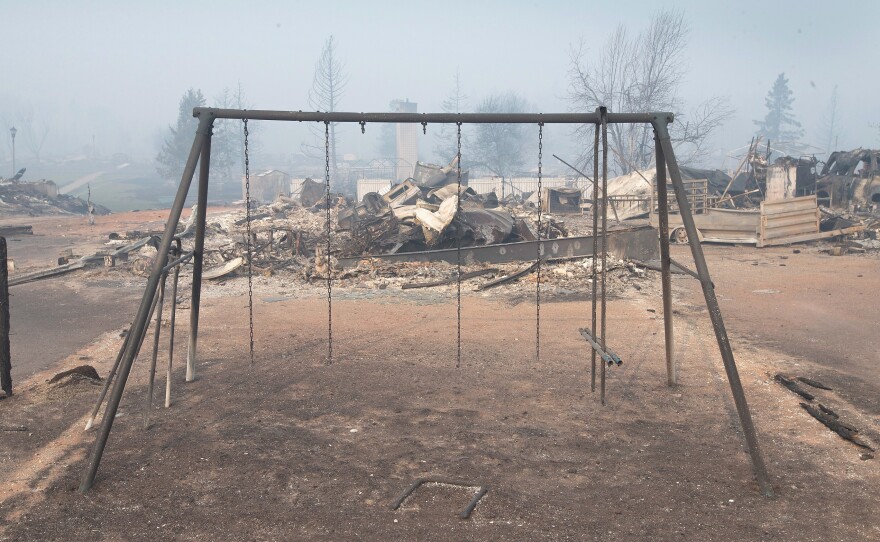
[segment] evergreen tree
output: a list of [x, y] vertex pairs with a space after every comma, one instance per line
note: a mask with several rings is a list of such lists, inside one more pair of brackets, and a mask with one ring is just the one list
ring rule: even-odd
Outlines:
[[170, 133], [165, 139], [161, 149], [156, 158], [158, 173], [165, 179], [175, 180], [181, 177], [193, 143], [199, 120], [193, 117], [192, 112], [194, 107], [205, 107], [206, 101], [201, 91], [190, 88], [180, 100], [178, 117], [176, 126], [169, 126]]
[[[476, 124], [468, 155], [473, 165], [484, 167], [496, 175], [506, 179], [521, 171], [525, 163], [525, 147], [527, 143], [526, 127], [522, 124]], [[512, 90], [506, 93], [490, 95], [481, 101], [476, 108], [476, 113], [524, 113], [529, 111], [530, 107], [527, 101]]]
[[764, 137], [771, 142], [786, 143], [794, 143], [804, 135], [799, 122], [795, 120], [792, 112], [793, 94], [789, 87], [784, 73], [780, 73], [764, 101], [768, 111], [763, 121], [754, 121], [758, 128], [757, 134]]
[[[435, 152], [441, 164], [447, 163], [457, 156], [457, 126], [450, 124], [441, 124], [436, 139]], [[460, 73], [457, 69], [454, 79], [454, 85], [442, 103], [441, 108], [444, 113], [461, 113], [467, 111], [467, 103], [468, 97], [463, 92], [460, 80]], [[467, 146], [467, 136], [463, 131], [462, 136], [462, 147]]]

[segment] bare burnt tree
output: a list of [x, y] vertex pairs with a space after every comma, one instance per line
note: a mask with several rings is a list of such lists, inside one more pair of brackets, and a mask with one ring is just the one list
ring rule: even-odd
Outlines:
[[41, 154], [50, 130], [50, 126], [48, 120], [36, 114], [32, 106], [29, 104], [20, 108], [14, 118], [26, 147], [30, 150], [37, 162], [41, 161]]
[[[315, 111], [330, 112], [337, 111], [348, 81], [348, 77], [344, 69], [344, 64], [337, 55], [335, 37], [331, 35], [326, 41], [315, 67], [312, 86], [309, 92], [308, 103]], [[325, 158], [325, 126], [310, 125], [313, 138], [312, 144], [303, 143], [302, 147], [303, 151], [307, 156]], [[330, 123], [329, 130], [329, 136], [331, 179], [338, 184], [337, 172], [337, 137], [336, 133], [337, 123]]]
[[832, 150], [836, 150], [838, 135], [839, 137], [839, 114], [838, 91], [838, 87], [836, 84], [833, 89], [826, 108], [821, 117], [817, 128], [819, 140], [826, 155], [830, 155]]
[[[670, 111], [676, 114], [676, 122], [669, 126], [680, 163], [687, 164], [704, 157], [709, 138], [733, 113], [726, 98], [713, 97], [700, 104], [689, 114], [681, 113], [685, 106], [678, 93], [686, 72], [683, 54], [687, 45], [688, 29], [682, 13], [677, 11], [659, 11], [652, 19], [648, 27], [632, 37], [625, 26], [619, 26], [594, 58], [590, 59], [582, 43], [570, 50], [569, 100], [574, 111], [591, 112], [602, 104], [612, 112], [623, 113], [654, 111]], [[622, 173], [652, 167], [654, 150], [653, 133], [650, 125], [609, 125], [610, 146], [613, 158], [613, 170]], [[580, 126], [575, 134], [585, 142], [582, 148], [591, 149], [592, 126]], [[590, 160], [590, 155], [584, 154], [580, 160]]]

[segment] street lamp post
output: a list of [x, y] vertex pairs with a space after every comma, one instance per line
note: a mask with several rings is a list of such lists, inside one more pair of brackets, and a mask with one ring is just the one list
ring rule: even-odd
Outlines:
[[16, 173], [15, 164], [15, 137], [17, 133], [17, 129], [13, 126], [10, 130], [12, 141], [12, 176], [14, 177]]

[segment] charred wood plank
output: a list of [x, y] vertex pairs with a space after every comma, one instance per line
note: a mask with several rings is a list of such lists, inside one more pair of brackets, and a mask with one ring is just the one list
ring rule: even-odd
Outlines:
[[819, 402], [818, 406], [821, 411], [826, 414], [836, 419], [839, 419], [839, 415], [831, 409], [820, 403]]
[[[402, 289], [412, 289], [433, 287], [451, 284], [457, 282], [457, 277], [453, 276], [439, 281], [420, 283], [408, 283], [401, 286]], [[489, 274], [493, 274], [498, 272], [499, 268], [488, 268], [461, 274], [461, 280], [463, 281]]]
[[480, 291], [513, 281], [534, 271], [538, 266], [540, 262], [536, 261], [524, 269], [523, 269], [514, 273], [493, 280], [483, 284], [476, 289]]
[[797, 380], [814, 388], [832, 391], [832, 388], [829, 387], [818, 381], [805, 377], [797, 377]]
[[836, 433], [842, 438], [871, 451], [875, 451], [873, 447], [863, 441], [857, 436], [858, 430], [846, 424], [840, 422], [836, 419], [824, 413], [820, 410], [805, 403], [800, 403], [800, 406], [812, 416], [828, 428]]
[[775, 381], [786, 388], [807, 400], [812, 401], [815, 397], [811, 394], [803, 389], [795, 382], [778, 373], [774, 377]]
[[7, 260], [7, 245], [5, 237], [0, 236], [0, 387], [6, 396], [11, 396], [13, 392], [11, 372], [10, 327], [9, 294], [8, 285], [9, 287]]

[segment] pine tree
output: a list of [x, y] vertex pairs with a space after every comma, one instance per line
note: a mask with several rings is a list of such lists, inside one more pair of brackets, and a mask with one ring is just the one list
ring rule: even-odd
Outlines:
[[[436, 138], [435, 153], [442, 164], [450, 161], [458, 155], [457, 134], [457, 126], [450, 124], [441, 124]], [[442, 103], [441, 108], [444, 113], [461, 113], [467, 111], [467, 103], [468, 97], [464, 93], [461, 84], [460, 77], [460, 73], [457, 69], [454, 79], [454, 85]], [[467, 146], [467, 137], [465, 133], [462, 134], [462, 145]], [[466, 159], [463, 155], [463, 161]]]
[[156, 158], [158, 173], [165, 179], [175, 180], [181, 178], [193, 142], [198, 125], [198, 120], [194, 118], [192, 112], [194, 107], [205, 107], [206, 101], [201, 91], [190, 88], [180, 100], [178, 117], [176, 127], [169, 126], [170, 133], [166, 138], [161, 149]]
[[794, 143], [804, 135], [800, 123], [796, 121], [792, 113], [793, 94], [789, 87], [784, 73], [780, 73], [764, 101], [768, 111], [763, 121], [754, 121], [758, 128], [757, 134], [764, 137], [771, 142], [784, 143]]

